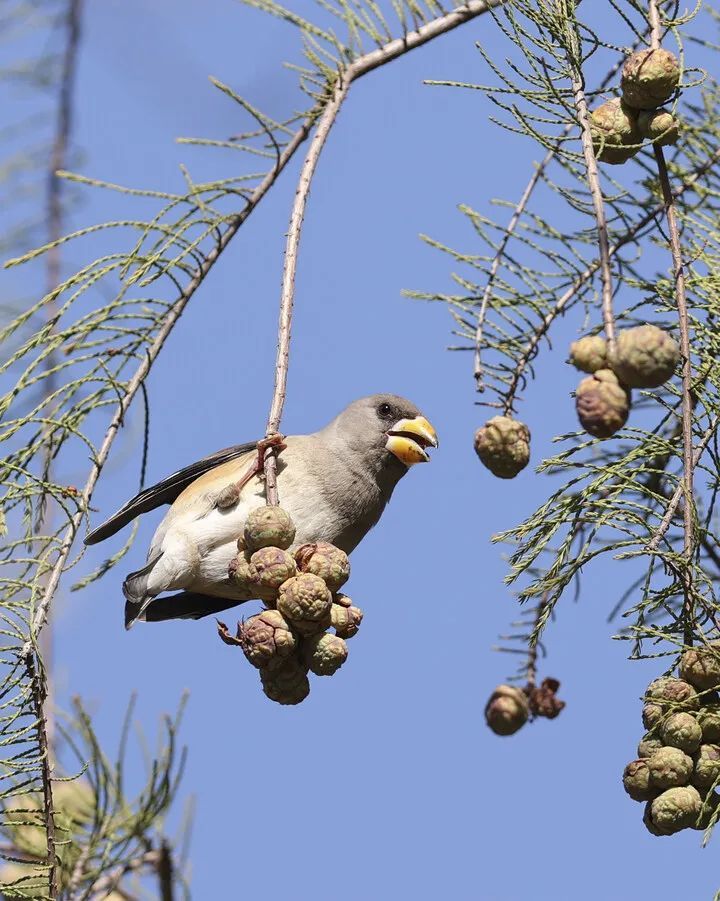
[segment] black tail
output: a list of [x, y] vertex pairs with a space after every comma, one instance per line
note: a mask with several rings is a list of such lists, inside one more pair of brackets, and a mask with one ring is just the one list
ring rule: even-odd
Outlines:
[[181, 592], [172, 595], [168, 595], [156, 598], [149, 602], [138, 616], [138, 606], [129, 602], [125, 605], [126, 624], [135, 620], [147, 622], [158, 622], [175, 619], [199, 619], [237, 606], [244, 602], [238, 600], [211, 596], [190, 592]]

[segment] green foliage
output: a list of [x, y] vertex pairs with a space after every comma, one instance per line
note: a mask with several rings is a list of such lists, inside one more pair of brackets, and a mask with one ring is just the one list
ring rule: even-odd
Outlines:
[[[61, 865], [60, 898], [84, 899], [96, 896], [103, 885], [107, 893], [126, 883], [130, 874], [145, 876], [156, 869], [155, 857], [164, 843], [162, 827], [163, 819], [175, 797], [184, 766], [185, 752], [177, 749], [177, 733], [181, 712], [173, 719], [166, 719], [156, 755], [147, 761], [147, 782], [135, 795], [127, 777], [128, 743], [134, 700], [128, 706], [116, 759], [110, 759], [100, 746], [89, 716], [77, 698], [72, 713], [60, 722], [62, 744], [67, 748], [65, 773], [80, 772], [77, 776], [53, 780], [56, 838]], [[0, 888], [4, 898], [47, 898], [47, 868], [43, 861], [47, 850], [43, 797], [29, 784], [23, 786], [9, 786], [0, 795], [2, 811], [0, 831], [8, 848], [4, 855], [14, 863], [0, 870]], [[181, 866], [174, 873], [181, 889], [185, 884]]]
[[[598, 440], [576, 430], [557, 439], [561, 448], [538, 468], [554, 477], [550, 497], [523, 522], [494, 538], [511, 545], [508, 583], [516, 586], [520, 602], [534, 601], [532, 612], [520, 621], [504, 649], [518, 651], [517, 642], [533, 649], [563, 593], [580, 584], [580, 576], [595, 559], [633, 560], [632, 583], [616, 609], [627, 621], [619, 637], [630, 642], [631, 657], [663, 656], [668, 669], [684, 647], [717, 636], [719, 560], [715, 516], [719, 465], [717, 442], [720, 419], [719, 331], [720, 198], [720, 85], [692, 68], [693, 48], [713, 13], [678, 15], [673, 3], [662, 3], [663, 46], [677, 51], [684, 66], [680, 95], [670, 106], [682, 123], [680, 139], [667, 160], [685, 261], [692, 372], [692, 433], [695, 494], [687, 498], [683, 486], [682, 387], [676, 379], [653, 391], [636, 391], [630, 424], [612, 439]], [[596, 334], [602, 329], [600, 264], [596, 215], [584, 158], [574, 88], [578, 83], [590, 106], [617, 93], [619, 65], [627, 52], [648, 42], [647, 3], [612, 2], [619, 21], [604, 34], [625, 35], [628, 47], [610, 45], [594, 31], [591, 4], [514, 0], [492, 14], [509, 50], [505, 61], [478, 48], [495, 81], [491, 85], [452, 85], [481, 90], [500, 112], [496, 123], [514, 134], [533, 139], [547, 154], [535, 170], [519, 203], [496, 201], [513, 216], [499, 222], [466, 206], [460, 207], [474, 232], [476, 247], [457, 251], [427, 237], [428, 243], [448, 254], [456, 265], [454, 293], [409, 293], [413, 297], [447, 304], [461, 346], [474, 354], [477, 384], [488, 405], [509, 414], [521, 410], [521, 393], [538, 377], [537, 364], [561, 318], [572, 317], [580, 332]], [[652, 144], [623, 166], [599, 166], [608, 229], [617, 328], [651, 321], [678, 332], [678, 306], [660, 183]], [[690, 526], [682, 524], [685, 505], [693, 512]]]

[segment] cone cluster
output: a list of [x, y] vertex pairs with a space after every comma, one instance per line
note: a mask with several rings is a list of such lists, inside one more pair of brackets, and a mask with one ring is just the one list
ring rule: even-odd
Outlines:
[[332, 544], [321, 542], [303, 545], [291, 552], [296, 531], [289, 514], [280, 507], [264, 506], [248, 514], [243, 536], [238, 542], [239, 554], [230, 562], [229, 579], [251, 597], [263, 600], [266, 609], [238, 624], [236, 635], [231, 635], [224, 624], [219, 624], [220, 637], [227, 643], [240, 646], [249, 663], [259, 670], [262, 688], [267, 697], [280, 704], [291, 705], [301, 703], [310, 693], [309, 673], [321, 676], [333, 675], [344, 663], [348, 656], [347, 640], [357, 633], [364, 614], [340, 590], [350, 576], [350, 565], [347, 555]]
[[494, 416], [475, 432], [474, 447], [480, 460], [495, 476], [505, 479], [512, 479], [527, 466], [530, 458], [530, 431], [525, 424], [508, 416]]
[[643, 822], [653, 835], [670, 835], [687, 828], [705, 829], [714, 818], [720, 799], [716, 791], [720, 781], [720, 699], [717, 692], [720, 687], [720, 645], [710, 645], [685, 651], [680, 659], [679, 678], [665, 677], [657, 679], [648, 686], [642, 713], [643, 724], [647, 731], [638, 745], [637, 758], [626, 765], [623, 775], [623, 784], [626, 792], [634, 800], [645, 803]]
[[506, 736], [514, 734], [531, 719], [540, 716], [553, 719], [558, 716], [566, 704], [558, 698], [556, 694], [560, 684], [558, 680], [548, 677], [538, 686], [531, 682], [523, 688], [506, 684], [498, 685], [492, 693], [485, 707], [485, 717], [488, 727], [497, 735]]
[[589, 434], [603, 438], [609, 437], [617, 432], [627, 421], [631, 407], [631, 388], [657, 388], [672, 377], [680, 360], [680, 349], [674, 338], [662, 328], [651, 323], [618, 331], [614, 352], [610, 355], [605, 339], [600, 336], [586, 336], [573, 343], [570, 349], [570, 362], [578, 369], [589, 374], [576, 388], [576, 411], [581, 425]]
[[680, 77], [680, 67], [676, 56], [668, 50], [659, 48], [639, 50], [626, 58], [621, 75], [621, 97], [606, 101], [590, 113], [590, 125], [596, 157], [599, 161], [614, 165], [622, 164], [635, 155], [640, 149], [645, 139], [661, 146], [675, 144], [679, 136], [679, 122], [672, 113], [662, 107], [673, 95], [678, 88]]

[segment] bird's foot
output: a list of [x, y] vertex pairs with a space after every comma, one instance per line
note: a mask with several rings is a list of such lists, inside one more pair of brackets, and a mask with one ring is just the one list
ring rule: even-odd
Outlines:
[[226, 625], [220, 621], [216, 620], [218, 632], [219, 636], [223, 642], [229, 645], [242, 645], [239, 637], [240, 631], [240, 622], [238, 625], [237, 636], [233, 636], [229, 631]]
[[227, 485], [219, 492], [215, 500], [215, 507], [224, 509], [234, 506], [238, 501], [243, 487], [254, 477], [262, 477], [266, 452], [271, 448], [275, 448], [277, 453], [281, 452], [286, 446], [283, 435], [278, 433], [261, 440], [257, 443], [257, 456], [239, 481]]
[[257, 447], [257, 458], [255, 464], [255, 475], [260, 475], [264, 470], [264, 464], [266, 453], [269, 449], [274, 448], [276, 453], [280, 453], [286, 446], [283, 435], [278, 433], [265, 438], [258, 442]]

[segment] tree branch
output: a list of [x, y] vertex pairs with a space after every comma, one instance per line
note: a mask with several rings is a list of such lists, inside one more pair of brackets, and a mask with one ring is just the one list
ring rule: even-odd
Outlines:
[[[283, 272], [278, 330], [278, 341], [274, 388], [266, 431], [266, 439], [278, 433], [285, 401], [288, 371], [292, 319], [298, 251], [306, 205], [312, 180], [322, 150], [342, 104], [349, 90], [352, 79], [349, 74], [341, 73], [335, 85], [332, 97], [320, 118], [301, 170], [293, 204], [287, 236]], [[265, 453], [264, 464], [267, 504], [277, 505], [279, 501], [276, 481], [277, 449], [272, 447]]]
[[650, 28], [650, 41], [652, 49], [659, 49], [661, 36], [661, 23], [656, 0], [649, 0], [648, 7], [648, 17]]
[[[243, 211], [234, 218], [215, 246], [207, 255], [165, 316], [161, 327], [138, 367], [128, 383], [125, 393], [119, 401], [115, 412], [109, 424], [81, 495], [79, 511], [73, 516], [64, 534], [58, 557], [49, 575], [47, 585], [32, 621], [32, 630], [35, 635], [39, 634], [46, 620], [49, 607], [58, 585], [71, 548], [91, 499], [98, 479], [129, 408], [171, 332], [192, 297], [239, 229], [272, 186], [297, 149], [311, 131], [314, 121], [308, 120], [293, 136], [274, 169], [269, 172], [251, 196]], [[28, 641], [23, 652], [30, 646]]]
[[[436, 37], [449, 31], [495, 6], [501, 5], [502, 0], [488, 0], [488, 2], [469, 2], [464, 6], [421, 27], [404, 38], [391, 41], [383, 47], [358, 58], [339, 73], [331, 97], [319, 119], [315, 133], [301, 170], [291, 213], [285, 251], [278, 330], [278, 341], [274, 388], [266, 430], [266, 439], [279, 432], [286, 394], [298, 251], [307, 201], [319, 158], [328, 136], [353, 81]], [[264, 464], [267, 503], [276, 506], [279, 502], [276, 477], [278, 451], [276, 446], [265, 451]]]

